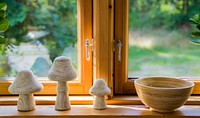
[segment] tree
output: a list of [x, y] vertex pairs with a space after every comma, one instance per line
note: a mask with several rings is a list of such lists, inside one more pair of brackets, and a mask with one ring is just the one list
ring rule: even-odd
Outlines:
[[6, 3], [0, 3], [0, 49], [3, 51], [0, 51], [1, 57], [3, 53], [4, 55], [5, 49], [6, 51], [6, 46], [5, 46], [7, 42], [6, 38], [4, 37], [2, 33], [3, 33], [8, 29], [9, 25], [9, 23], [6, 17], [6, 11], [7, 7]]
[[[76, 4], [76, 0], [5, 0], [8, 5], [8, 18], [10, 22], [10, 27], [8, 32], [6, 32], [6, 36], [10, 39], [9, 42], [15, 45], [19, 45], [22, 42], [32, 41], [37, 40], [41, 41], [48, 49], [50, 54], [50, 58], [53, 60], [56, 57], [62, 54], [62, 52], [65, 48], [67, 46], [71, 45], [75, 45], [77, 38], [77, 24], [76, 11], [77, 13]], [[32, 30], [49, 32], [48, 33], [48, 35], [40, 39], [31, 39], [26, 37], [27, 32], [32, 31]]]
[[200, 38], [199, 40], [200, 36], [200, 14], [195, 14], [191, 19], [190, 17], [190, 21], [195, 25], [196, 29], [197, 27], [196, 31], [191, 32], [191, 35], [196, 39], [192, 39], [191, 42], [198, 45], [200, 44]]
[[130, 12], [129, 16], [130, 20], [128, 21], [132, 21], [134, 22], [129, 22], [130, 26], [134, 28], [142, 28], [140, 27], [149, 28], [159, 28], [161, 27], [169, 30], [181, 28], [186, 26], [189, 27], [189, 18], [200, 11], [200, 5], [199, 7], [200, 1], [198, 0], [137, 0], [137, 2], [133, 0], [131, 0], [130, 3]]

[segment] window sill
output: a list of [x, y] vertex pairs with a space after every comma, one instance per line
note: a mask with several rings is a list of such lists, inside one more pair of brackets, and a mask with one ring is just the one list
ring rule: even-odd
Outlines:
[[64, 117], [83, 118], [89, 118], [96, 117], [101, 118], [99, 117], [105, 118], [110, 117], [108, 118], [113, 118], [120, 117], [118, 118], [132, 117], [143, 118], [148, 117], [146, 118], [153, 117], [179, 117], [186, 117], [184, 118], [191, 117], [195, 117], [200, 116], [200, 106], [189, 105], [185, 105], [181, 107], [174, 112], [170, 113], [161, 113], [153, 112], [143, 105], [108, 105], [106, 110], [94, 110], [91, 105], [72, 105], [72, 106], [71, 110], [63, 111], [58, 111], [54, 110], [54, 106], [52, 105], [38, 105], [34, 111], [26, 112], [21, 112], [17, 111], [17, 107], [15, 106], [0, 106], [0, 118], [2, 117], [12, 118], [31, 117], [37, 118], [58, 117]]
[[186, 117], [195, 117], [200, 116], [200, 96], [191, 96], [184, 106], [180, 107], [177, 111], [171, 113], [167, 113], [163, 114], [151, 111], [151, 110], [143, 105], [137, 96], [117, 96], [111, 100], [107, 100], [108, 105], [106, 110], [95, 110], [92, 108], [92, 104], [93, 100], [92, 96], [70, 96], [70, 101], [72, 105], [72, 106], [71, 110], [65, 111], [58, 111], [54, 110], [55, 98], [55, 96], [35, 96], [35, 98], [37, 105], [35, 110], [34, 111], [26, 112], [18, 112], [17, 109], [16, 105], [18, 97], [19, 96], [1, 96], [0, 99], [0, 118], [3, 117], [13, 118], [28, 117], [40, 118], [43, 117], [47, 118], [48, 117], [70, 117], [79, 118], [100, 117], [105, 118], [107, 117], [112, 118], [118, 117], [123, 118], [128, 117], [132, 117], [134, 116], [139, 118], [141, 117], [145, 118], [146, 117]]
[[[114, 98], [110, 100], [107, 100], [107, 104], [110, 105], [143, 105], [140, 99], [136, 96], [114, 96]], [[72, 105], [92, 105], [93, 101], [93, 97], [91, 96], [70, 96], [70, 101]], [[56, 97], [54, 96], [35, 96], [36, 104], [39, 105], [54, 105], [55, 103]], [[15, 105], [17, 104], [18, 96], [0, 96], [0, 105]], [[200, 96], [190, 96], [190, 97], [186, 103], [184, 104], [189, 105], [200, 105]]]

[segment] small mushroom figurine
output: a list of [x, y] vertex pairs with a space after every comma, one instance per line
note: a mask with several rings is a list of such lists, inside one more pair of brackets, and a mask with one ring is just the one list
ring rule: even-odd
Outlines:
[[34, 75], [31, 70], [27, 69], [19, 72], [16, 78], [13, 83], [9, 86], [8, 91], [13, 94], [19, 94], [19, 98], [17, 104], [18, 111], [31, 111], [35, 109], [35, 105], [36, 105], [34, 98], [33, 93], [41, 91], [43, 89], [43, 85], [34, 77]]
[[106, 84], [104, 80], [105, 79], [99, 78], [98, 80], [97, 78], [93, 86], [90, 88], [89, 92], [91, 95], [95, 95], [94, 96], [93, 108], [96, 109], [100, 110], [102, 109], [106, 109], [106, 104], [105, 95], [107, 95], [111, 93], [110, 89], [109, 88]]
[[57, 88], [57, 96], [55, 105], [55, 109], [59, 111], [67, 110], [71, 109], [71, 104], [70, 106], [68, 91], [68, 87], [66, 82], [69, 81], [73, 80], [77, 78], [77, 75], [74, 68], [73, 67], [71, 62], [69, 58], [64, 56], [58, 56], [54, 61], [51, 68], [50, 68], [48, 76], [49, 80], [56, 81], [58, 81]]

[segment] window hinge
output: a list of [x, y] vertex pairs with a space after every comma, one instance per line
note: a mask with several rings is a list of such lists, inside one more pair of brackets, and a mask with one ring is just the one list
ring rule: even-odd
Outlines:
[[115, 52], [115, 44], [116, 46], [115, 42], [115, 38], [113, 41], [113, 52]]
[[94, 50], [94, 39], [92, 39], [92, 44], [91, 42], [92, 49], [92, 53]]

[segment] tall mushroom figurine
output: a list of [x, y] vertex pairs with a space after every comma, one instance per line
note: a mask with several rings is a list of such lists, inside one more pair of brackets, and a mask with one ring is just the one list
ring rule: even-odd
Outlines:
[[55, 105], [55, 109], [59, 111], [67, 110], [71, 109], [71, 106], [69, 101], [68, 88], [66, 81], [70, 81], [76, 79], [77, 77], [77, 75], [73, 67], [69, 58], [64, 56], [59, 56], [61, 57], [57, 57], [54, 61], [51, 68], [50, 68], [48, 76], [49, 80], [56, 81], [58, 81], [57, 88], [57, 96]]
[[12, 84], [10, 85], [8, 89], [10, 93], [15, 94], [19, 94], [19, 98], [17, 104], [18, 111], [30, 111], [35, 109], [35, 102], [34, 98], [33, 93], [41, 91], [43, 89], [43, 85], [34, 77], [34, 75], [31, 70], [26, 69], [19, 72], [16, 78]]
[[106, 104], [105, 95], [107, 95], [111, 93], [111, 92], [109, 88], [106, 84], [104, 80], [105, 79], [100, 78], [98, 79], [97, 79], [92, 87], [90, 88], [89, 93], [93, 95], [94, 95], [94, 99], [93, 106], [94, 109], [100, 109], [98, 110], [105, 109], [106, 109]]

